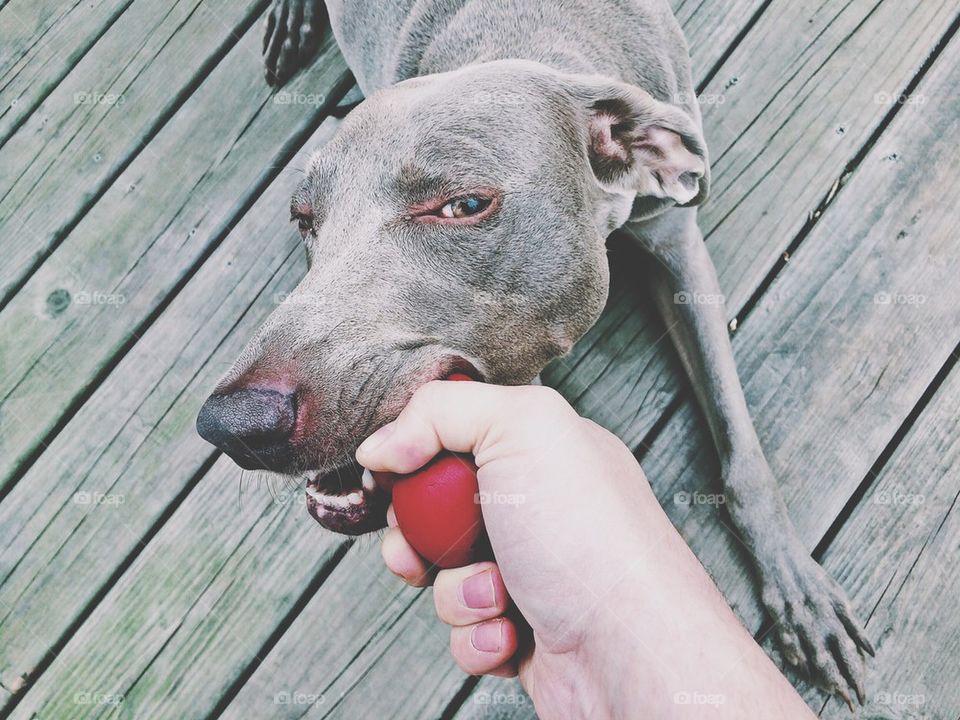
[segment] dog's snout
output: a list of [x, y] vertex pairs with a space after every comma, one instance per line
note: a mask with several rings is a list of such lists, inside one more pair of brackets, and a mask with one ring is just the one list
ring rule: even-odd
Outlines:
[[242, 388], [228, 393], [211, 395], [203, 405], [197, 418], [197, 429], [200, 436], [226, 453], [242, 468], [282, 470], [285, 458], [290, 454], [290, 439], [294, 432], [296, 424], [296, 400], [294, 394], [285, 394], [274, 389]]

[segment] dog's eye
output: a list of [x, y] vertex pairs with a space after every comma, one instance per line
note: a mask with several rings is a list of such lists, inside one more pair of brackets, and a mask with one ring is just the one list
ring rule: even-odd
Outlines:
[[487, 208], [491, 204], [491, 199], [478, 196], [464, 196], [453, 199], [440, 209], [440, 216], [446, 218], [463, 218], [478, 214]]
[[300, 233], [302, 238], [305, 239], [308, 235], [312, 233], [314, 221], [312, 214], [308, 213], [293, 213], [291, 216], [291, 222], [296, 221]]

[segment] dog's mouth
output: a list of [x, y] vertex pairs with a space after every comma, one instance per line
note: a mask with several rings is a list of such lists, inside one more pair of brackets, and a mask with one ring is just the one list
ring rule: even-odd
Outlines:
[[350, 463], [326, 472], [307, 474], [306, 503], [309, 513], [325, 528], [345, 535], [360, 535], [386, 527], [386, 512], [390, 502], [390, 495], [376, 484], [370, 472], [355, 462]]
[[[306, 504], [309, 512], [320, 525], [335, 532], [348, 535], [360, 535], [387, 527], [386, 514], [391, 498], [390, 493], [378, 485], [368, 470], [352, 460], [329, 471], [311, 471], [306, 474]], [[447, 378], [455, 374], [466, 375], [474, 380], [483, 381], [483, 376], [474, 363], [460, 356], [453, 356], [446, 361], [441, 371], [433, 377]]]

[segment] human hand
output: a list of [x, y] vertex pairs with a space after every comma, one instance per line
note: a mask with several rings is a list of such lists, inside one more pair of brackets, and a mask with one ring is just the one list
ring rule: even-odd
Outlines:
[[[476, 383], [431, 382], [418, 390], [398, 419], [373, 435], [357, 451], [358, 462], [371, 469], [405, 473], [417, 469], [443, 449], [475, 454], [486, 528], [496, 560], [435, 574], [406, 542], [391, 512], [383, 546], [383, 558], [393, 571], [414, 586], [432, 583], [439, 618], [451, 626], [451, 652], [462, 669], [474, 674], [512, 675], [518, 672], [541, 717], [599, 716], [633, 717], [640, 699], [651, 716], [677, 716], [685, 710], [676, 695], [695, 691], [708, 696], [711, 680], [724, 689], [739, 689], [743, 676], [729, 671], [732, 659], [764, 678], [782, 716], [809, 716], [805, 706], [738, 622], [660, 508], [635, 458], [615, 436], [577, 414], [555, 391], [537, 386], [508, 388]], [[756, 692], [737, 698], [753, 709]]]

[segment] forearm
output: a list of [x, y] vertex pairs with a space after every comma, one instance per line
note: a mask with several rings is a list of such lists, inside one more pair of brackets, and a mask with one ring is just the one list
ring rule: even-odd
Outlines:
[[586, 695], [574, 701], [582, 708], [593, 707], [592, 717], [601, 717], [605, 706], [610, 718], [635, 718], [642, 707], [644, 717], [669, 719], [704, 716], [707, 711], [715, 718], [771, 717], [790, 718], [812, 718], [811, 711], [738, 620], [700, 564], [661, 511], [657, 526], [662, 542], [638, 551], [637, 564], [601, 603], [591, 643], [585, 650], [586, 688], [595, 688], [596, 696]]

